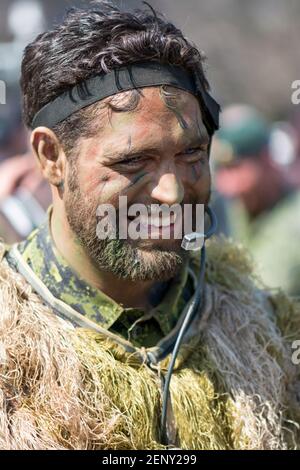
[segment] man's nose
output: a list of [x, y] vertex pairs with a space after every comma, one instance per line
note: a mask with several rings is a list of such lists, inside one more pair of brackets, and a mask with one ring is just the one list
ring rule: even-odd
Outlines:
[[164, 203], [170, 205], [178, 203], [179, 204], [183, 201], [184, 195], [184, 189], [181, 181], [174, 172], [168, 172], [170, 173], [165, 173], [160, 176], [155, 185], [152, 189], [151, 193], [151, 197], [161, 203]]

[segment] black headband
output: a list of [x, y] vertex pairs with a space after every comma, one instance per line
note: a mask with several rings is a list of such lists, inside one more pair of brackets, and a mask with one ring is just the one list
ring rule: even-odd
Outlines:
[[139, 88], [163, 85], [168, 85], [185, 90], [193, 94], [199, 99], [203, 115], [204, 123], [211, 136], [219, 126], [219, 118], [220, 106], [203, 87], [197, 75], [193, 76], [180, 67], [154, 62], [146, 62], [144, 63], [136, 63], [121, 67], [106, 74], [97, 75], [86, 80], [76, 85], [65, 92], [39, 110], [33, 119], [32, 124], [32, 129], [42, 125], [51, 128], [61, 122], [77, 111], [96, 102], [120, 92]]

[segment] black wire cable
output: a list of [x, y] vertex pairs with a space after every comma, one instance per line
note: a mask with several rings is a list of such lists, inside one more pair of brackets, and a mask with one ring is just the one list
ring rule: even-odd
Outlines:
[[176, 340], [168, 370], [165, 378], [162, 404], [161, 427], [161, 440], [164, 445], [168, 444], [166, 425], [167, 419], [167, 413], [169, 398], [169, 390], [170, 382], [178, 352], [187, 329], [191, 322], [197, 309], [201, 306], [203, 300], [205, 265], [206, 258], [205, 241], [215, 233], [217, 226], [217, 220], [213, 211], [208, 207], [205, 208], [210, 218], [211, 224], [207, 233], [205, 233], [203, 245], [201, 249], [201, 255], [199, 277], [199, 282], [192, 302], [190, 305]]

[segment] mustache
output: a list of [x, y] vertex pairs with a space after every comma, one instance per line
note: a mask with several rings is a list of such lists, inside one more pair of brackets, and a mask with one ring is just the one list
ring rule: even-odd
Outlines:
[[[142, 203], [134, 203], [129, 206], [128, 207], [127, 209], [129, 213], [130, 208], [134, 206], [134, 204], [141, 204], [147, 212], [148, 215], [155, 215], [155, 214], [160, 212], [161, 210], [163, 214], [164, 209], [169, 210], [174, 206], [181, 209], [182, 213], [183, 213], [185, 209], [185, 205], [197, 206], [195, 205], [198, 204], [202, 204], [206, 205], [209, 203], [210, 197], [210, 193], [205, 199], [205, 201], [200, 201], [195, 199], [191, 200], [185, 200], [182, 202], [169, 205], [170, 204], [154, 202], [146, 204]], [[116, 215], [119, 215], [120, 211], [121, 210], [117, 207], [115, 208], [116, 212]]]

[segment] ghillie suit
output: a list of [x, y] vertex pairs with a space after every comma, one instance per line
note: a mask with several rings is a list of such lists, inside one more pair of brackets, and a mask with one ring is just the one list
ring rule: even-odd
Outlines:
[[[164, 447], [160, 442], [159, 422], [161, 410], [161, 388], [160, 375], [165, 372], [169, 359], [165, 359], [156, 371], [149, 368], [137, 355], [129, 353], [107, 336], [72, 326], [55, 315], [22, 277], [8, 266], [7, 261], [3, 258], [0, 268], [0, 448], [5, 449], [159, 449]], [[228, 242], [216, 240], [210, 243], [208, 249], [204, 312], [193, 337], [181, 348], [171, 382], [171, 399], [177, 434], [177, 445], [185, 449], [283, 449], [300, 447], [299, 425], [300, 421], [300, 367], [292, 365], [292, 340], [300, 338], [300, 314], [296, 305], [281, 293], [269, 294], [257, 288], [248, 260], [240, 250]]]

